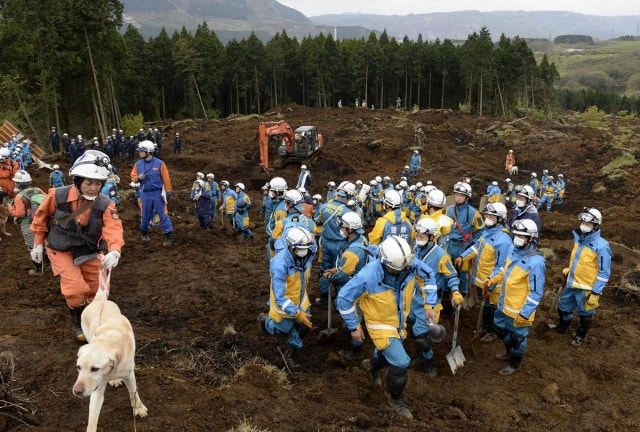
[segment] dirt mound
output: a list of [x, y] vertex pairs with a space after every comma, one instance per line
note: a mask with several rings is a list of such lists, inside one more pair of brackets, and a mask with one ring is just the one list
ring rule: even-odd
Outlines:
[[[254, 203], [251, 213], [255, 241], [241, 241], [216, 219], [216, 230], [203, 232], [199, 228], [187, 196], [196, 172], [215, 173], [217, 182], [224, 179], [259, 185], [269, 178], [259, 172], [257, 161], [257, 117], [166, 125], [165, 136], [172, 137], [177, 130], [185, 138], [182, 154], [174, 157], [168, 141], [162, 150], [176, 190], [169, 203], [176, 234], [175, 246], [163, 249], [161, 232], [153, 231], [151, 243], [140, 243], [138, 210], [132, 197], [126, 198], [131, 163], [115, 163], [121, 173], [124, 200], [119, 210], [125, 226], [126, 245], [119, 265], [112, 275], [111, 297], [131, 320], [137, 335], [137, 374], [140, 396], [149, 409], [149, 418], [133, 422], [125, 389], [108, 389], [99, 424], [103, 430], [176, 431], [225, 431], [245, 420], [273, 431], [536, 430], [639, 430], [640, 412], [634, 396], [638, 383], [637, 341], [640, 336], [637, 299], [615, 289], [625, 272], [637, 266], [639, 249], [637, 167], [633, 166], [617, 176], [604, 177], [600, 170], [623, 153], [615, 138], [639, 136], [640, 123], [636, 120], [608, 119], [604, 129], [574, 123], [569, 119], [546, 121], [527, 119], [511, 122], [453, 112], [427, 111], [412, 114], [397, 110], [319, 109], [291, 106], [282, 115], [292, 125], [314, 124], [329, 140], [322, 157], [312, 165], [312, 192], [325, 194], [324, 185], [331, 180], [369, 180], [378, 175], [390, 175], [395, 181], [412, 154], [415, 127], [421, 125], [427, 138], [422, 152], [423, 166], [419, 181], [431, 180], [447, 192], [461, 176], [470, 176], [476, 201], [491, 180], [504, 181], [503, 161], [508, 148], [514, 149], [520, 171], [514, 182], [527, 183], [531, 172], [563, 173], [568, 182], [565, 204], [542, 214], [544, 225], [541, 246], [548, 252], [546, 294], [538, 313], [521, 372], [505, 379], [496, 373], [501, 366], [493, 356], [503, 350], [498, 343], [481, 345], [475, 358], [469, 346], [477, 310], [462, 313], [459, 341], [468, 359], [463, 371], [452, 378], [445, 357], [450, 339], [436, 346], [438, 378], [428, 378], [422, 368], [411, 369], [405, 398], [416, 419], [410, 424], [401, 422], [388, 408], [382, 389], [370, 385], [368, 375], [355, 364], [342, 363], [334, 352], [348, 346], [348, 335], [342, 330], [331, 344], [318, 342], [317, 333], [326, 326], [326, 313], [313, 309], [315, 329], [310, 333], [300, 354], [302, 367], [291, 372], [282, 361], [283, 340], [258, 333], [255, 319], [268, 300], [269, 283], [263, 222], [260, 217], [261, 193], [256, 187], [248, 191]], [[40, 279], [26, 279], [30, 264], [17, 226], [10, 226], [13, 237], [2, 239], [3, 276], [0, 291], [4, 300], [0, 352], [11, 352], [11, 375], [3, 365], [0, 413], [0, 430], [27, 430], [26, 423], [41, 431], [84, 430], [89, 402], [72, 396], [77, 345], [72, 339], [58, 281], [50, 273]], [[586, 205], [602, 208], [604, 237], [611, 241], [614, 255], [613, 275], [585, 344], [578, 349], [569, 346], [570, 336], [547, 332], [544, 323], [572, 247], [570, 231], [576, 226], [578, 212]], [[295, 184], [299, 167], [290, 166], [274, 173]], [[37, 186], [46, 186], [47, 171], [33, 171]], [[442, 321], [451, 334], [452, 320]], [[318, 292], [315, 276], [309, 290]], [[366, 355], [373, 349], [367, 342]]]

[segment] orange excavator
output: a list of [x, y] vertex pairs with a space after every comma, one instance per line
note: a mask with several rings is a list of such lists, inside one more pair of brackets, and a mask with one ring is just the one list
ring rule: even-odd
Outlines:
[[[269, 172], [274, 168], [281, 168], [290, 163], [305, 163], [309, 164], [315, 160], [321, 153], [324, 143], [323, 137], [317, 130], [316, 126], [300, 126], [294, 130], [286, 121], [279, 121], [277, 122], [263, 122], [259, 123], [259, 131], [260, 165], [263, 171]], [[269, 160], [272, 155], [273, 161], [271, 165]]]

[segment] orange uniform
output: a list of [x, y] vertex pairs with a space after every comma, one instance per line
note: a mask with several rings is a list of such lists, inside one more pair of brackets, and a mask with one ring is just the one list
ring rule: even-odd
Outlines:
[[515, 165], [515, 156], [512, 154], [514, 153], [509, 153], [506, 155], [505, 164], [505, 170], [508, 171], [509, 171], [511, 167]]
[[15, 174], [19, 170], [19, 166], [18, 162], [8, 159], [0, 164], [0, 186], [5, 193], [11, 197], [15, 196], [14, 188], [16, 183], [12, 180]]
[[[85, 237], [91, 237], [87, 245], [95, 247], [101, 239], [106, 243], [107, 250], [120, 252], [124, 243], [122, 222], [118, 214], [114, 203], [103, 196], [99, 196], [92, 206], [71, 220], [56, 225], [56, 219], [60, 221], [65, 214], [61, 209], [66, 208], [72, 212], [88, 203], [79, 193], [75, 186], [64, 187], [51, 189], [37, 210], [30, 228], [35, 235], [34, 244], [38, 245], [45, 244], [47, 254], [50, 260], [53, 274], [60, 276], [61, 291], [70, 308], [77, 308], [93, 300], [98, 288], [100, 260], [92, 254], [95, 250], [90, 250], [83, 257], [86, 261], [75, 265], [72, 247], [67, 248], [58, 246], [54, 249], [50, 243], [52, 231], [59, 228], [68, 232], [75, 232], [76, 226], [83, 230], [97, 226], [99, 231], [97, 235], [89, 234]], [[58, 201], [66, 192], [65, 201]], [[104, 207], [104, 211], [97, 211], [100, 206]], [[86, 245], [80, 246], [86, 249]], [[95, 244], [91, 245], [94, 240]]]

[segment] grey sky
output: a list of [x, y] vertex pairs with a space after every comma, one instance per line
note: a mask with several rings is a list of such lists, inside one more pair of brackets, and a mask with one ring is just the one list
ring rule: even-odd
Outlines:
[[384, 15], [404, 15], [415, 13], [448, 12], [466, 10], [495, 11], [512, 10], [535, 11], [569, 11], [592, 15], [603, 15], [607, 16], [624, 15], [640, 15], [640, 3], [636, 0], [539, 0], [535, 1], [527, 0], [454, 0], [313, 0], [278, 0], [280, 3], [298, 10], [307, 16], [337, 13], [370, 13]]

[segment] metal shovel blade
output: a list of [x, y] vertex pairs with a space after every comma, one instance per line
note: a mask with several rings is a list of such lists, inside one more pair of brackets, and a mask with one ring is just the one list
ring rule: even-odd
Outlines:
[[318, 333], [318, 341], [327, 341], [332, 338], [333, 334], [337, 332], [337, 328], [332, 328], [332, 308], [333, 310], [332, 294], [333, 286], [330, 286], [328, 292], [328, 303], [327, 310], [328, 308], [327, 325], [327, 329], [323, 330]]
[[455, 374], [459, 368], [463, 366], [465, 361], [465, 357], [460, 346], [457, 343], [457, 338], [459, 319], [460, 307], [458, 306], [455, 313], [454, 330], [453, 334], [452, 347], [451, 351], [445, 356], [449, 364], [452, 374], [456, 375]]

